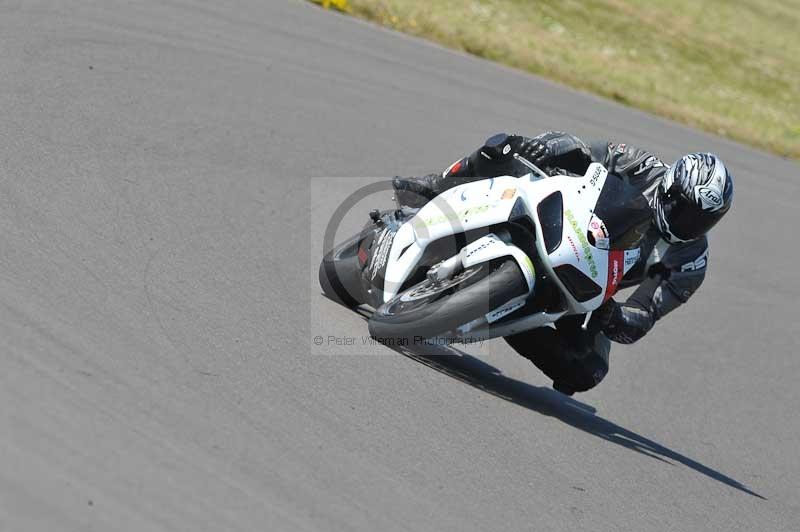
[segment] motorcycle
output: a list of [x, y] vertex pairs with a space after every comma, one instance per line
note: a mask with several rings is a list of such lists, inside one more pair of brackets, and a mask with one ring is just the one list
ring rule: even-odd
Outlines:
[[646, 199], [635, 189], [597, 163], [592, 163], [583, 176], [557, 170], [546, 173], [518, 154], [512, 156], [529, 171], [521, 177], [501, 176], [468, 183], [446, 190], [418, 210], [406, 209], [374, 211], [365, 229], [327, 253], [319, 267], [319, 281], [325, 295], [347, 306], [368, 305], [374, 309], [368, 324], [370, 335], [381, 342], [401, 344], [424, 339], [442, 338], [463, 342], [506, 336], [551, 324], [565, 316], [584, 315], [584, 329], [593, 311], [622, 287], [624, 277], [640, 259], [640, 245], [650, 223], [650, 210]]

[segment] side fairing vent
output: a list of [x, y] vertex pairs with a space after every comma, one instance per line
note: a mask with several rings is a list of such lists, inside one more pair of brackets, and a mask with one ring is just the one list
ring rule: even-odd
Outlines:
[[569, 264], [565, 264], [554, 268], [555, 273], [575, 299], [580, 302], [584, 302], [599, 296], [602, 292], [602, 288], [574, 266]]
[[561, 192], [558, 191], [551, 194], [538, 204], [537, 211], [543, 235], [546, 250], [548, 254], [552, 253], [561, 245], [563, 230], [563, 200]]

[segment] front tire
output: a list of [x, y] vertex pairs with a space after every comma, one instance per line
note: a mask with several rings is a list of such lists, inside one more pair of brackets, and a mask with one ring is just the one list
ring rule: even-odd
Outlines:
[[436, 285], [426, 280], [396, 296], [378, 308], [369, 321], [369, 330], [372, 337], [388, 343], [393, 342], [409, 345], [416, 339], [440, 336], [483, 316], [514, 298], [527, 293], [528, 285], [516, 261], [511, 258], [495, 264], [483, 263], [466, 269], [452, 279]]

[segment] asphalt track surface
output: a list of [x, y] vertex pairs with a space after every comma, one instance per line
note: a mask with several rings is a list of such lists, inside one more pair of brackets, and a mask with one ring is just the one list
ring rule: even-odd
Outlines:
[[[298, 2], [223, 1], [105, 2], [2, 2], [0, 8], [0, 531], [56, 530], [378, 530], [800, 530], [800, 412], [797, 301], [798, 165], [510, 70]], [[365, 319], [321, 297], [315, 278], [326, 225], [338, 205], [360, 186], [394, 174], [417, 174], [444, 167], [496, 131], [538, 132], [552, 128], [646, 145], [670, 159], [688, 150], [715, 150], [737, 175], [735, 209], [713, 236], [708, 279], [689, 305], [667, 318], [641, 343], [614, 347], [611, 373], [599, 387], [572, 400], [551, 391], [546, 378], [502, 343], [402, 354], [364, 343]], [[339, 239], [361, 227], [368, 207], [388, 207], [387, 192], [359, 204], [341, 220]]]

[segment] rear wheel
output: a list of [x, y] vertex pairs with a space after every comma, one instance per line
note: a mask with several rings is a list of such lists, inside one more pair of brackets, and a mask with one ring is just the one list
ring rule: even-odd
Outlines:
[[506, 259], [495, 263], [483, 263], [466, 269], [450, 279], [435, 284], [427, 279], [398, 295], [378, 308], [369, 321], [370, 334], [375, 338], [389, 342], [413, 342], [415, 338], [430, 338], [443, 335], [492, 311], [514, 298], [528, 292], [528, 286], [515, 260]]

